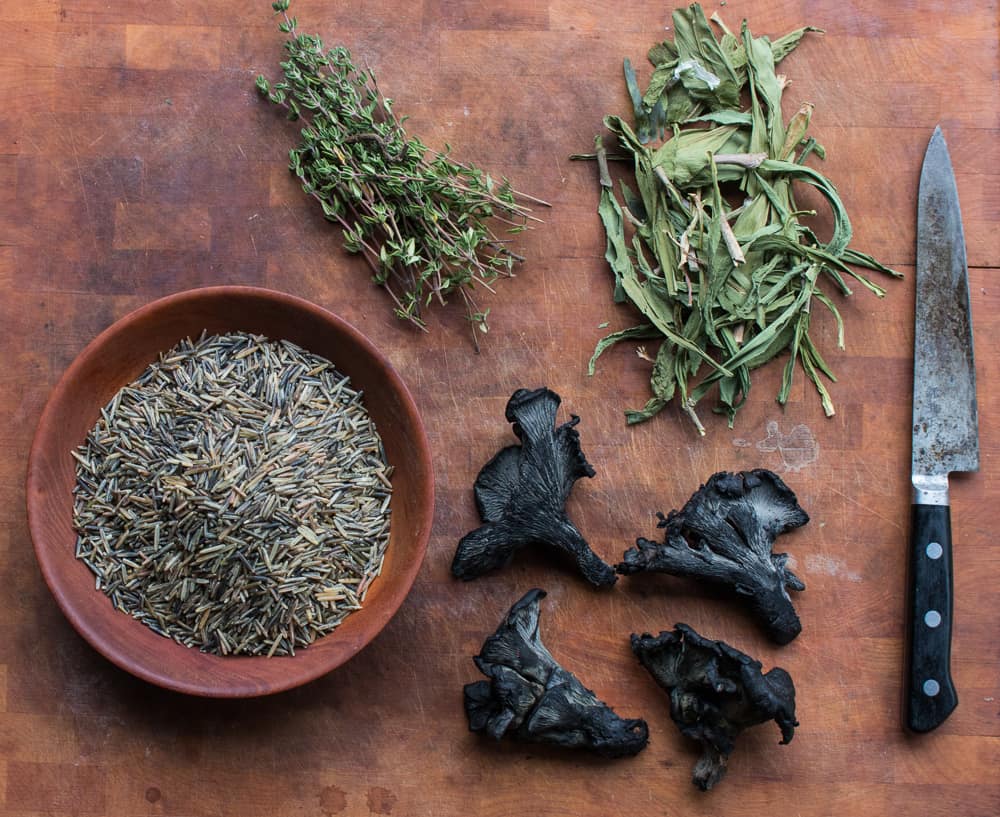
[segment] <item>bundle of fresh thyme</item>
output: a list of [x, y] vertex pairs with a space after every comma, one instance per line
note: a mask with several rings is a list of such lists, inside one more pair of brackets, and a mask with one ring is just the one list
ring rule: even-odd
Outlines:
[[[824, 158], [824, 149], [806, 134], [813, 105], [806, 104], [785, 124], [780, 103], [786, 81], [774, 67], [797, 46], [809, 28], [794, 31], [776, 40], [752, 36], [745, 20], [738, 36], [712, 15], [722, 34], [717, 38], [699, 4], [673, 12], [674, 39], [654, 46], [648, 55], [654, 69], [645, 95], [640, 92], [633, 67], [625, 60], [626, 83], [635, 108], [635, 130], [618, 116], [606, 116], [605, 122], [625, 154], [610, 156], [598, 136], [596, 153], [573, 158], [597, 158], [600, 170], [600, 215], [607, 234], [607, 257], [614, 274], [614, 301], [629, 301], [642, 313], [645, 322], [607, 336], [599, 343], [590, 362], [590, 374], [601, 352], [625, 339], [662, 339], [650, 374], [653, 395], [642, 410], [625, 412], [629, 423], [641, 422], [660, 412], [676, 395], [701, 434], [705, 433], [694, 407], [717, 383], [720, 409], [728, 415], [729, 426], [750, 392], [750, 371], [787, 351], [789, 355], [777, 400], [786, 403], [797, 363], [816, 386], [828, 417], [835, 409], [822, 377], [836, 380], [809, 334], [812, 304], [819, 301], [834, 314], [839, 329], [838, 344], [843, 349], [843, 320], [831, 298], [818, 287], [823, 279], [847, 296], [851, 291], [844, 277], [852, 277], [881, 298], [885, 290], [851, 267], [858, 266], [900, 277], [870, 256], [847, 247], [853, 232], [844, 206], [832, 182], [804, 163], [812, 154]], [[825, 244], [798, 218], [805, 214], [794, 204], [793, 181], [813, 186], [829, 203], [834, 219], [832, 238]], [[609, 157], [633, 162], [637, 194], [622, 182], [620, 203], [608, 169]]]
[[304, 191], [318, 200], [327, 219], [342, 227], [345, 250], [363, 255], [373, 272], [373, 279], [390, 293], [398, 316], [425, 329], [420, 310], [435, 300], [443, 304], [449, 294], [460, 293], [474, 327], [486, 332], [488, 311], [479, 309], [471, 292], [477, 284], [486, 288], [501, 274], [511, 275], [515, 262], [522, 261], [490, 227], [489, 221], [501, 222], [509, 235], [523, 230], [534, 217], [519, 199], [545, 203], [514, 191], [506, 179], [498, 182], [478, 168], [455, 161], [448, 153], [434, 152], [404, 130], [403, 121], [393, 113], [392, 100], [382, 96], [372, 71], [359, 69], [345, 46], [326, 49], [319, 36], [297, 33], [297, 19], [288, 15], [290, 0], [277, 0], [271, 7], [283, 17], [278, 29], [290, 36], [284, 46], [288, 58], [280, 64], [285, 78], [272, 84], [262, 75], [255, 81], [260, 94], [286, 110], [290, 119], [303, 121], [302, 143], [290, 151], [290, 170], [301, 180]]

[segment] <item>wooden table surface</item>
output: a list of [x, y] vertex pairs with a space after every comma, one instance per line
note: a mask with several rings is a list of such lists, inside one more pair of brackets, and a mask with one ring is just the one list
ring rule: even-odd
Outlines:
[[[590, 148], [605, 113], [628, 113], [620, 60], [638, 64], [669, 23], [669, 3], [580, 0], [295, 1], [302, 29], [346, 44], [370, 63], [413, 132], [553, 203], [544, 224], [518, 241], [529, 261], [489, 299], [492, 327], [479, 356], [471, 351], [460, 306], [433, 315], [428, 335], [408, 330], [287, 172], [284, 158], [296, 133], [252, 89], [257, 72], [275, 76], [282, 40], [265, 1], [5, 0], [0, 5], [0, 258], [3, 370], [0, 476], [0, 810], [5, 815], [511, 815], [704, 814], [995, 815], [1000, 812], [1000, 550], [997, 544], [1000, 304], [1000, 108], [996, 1], [788, 0], [709, 3], [733, 28], [746, 16], [755, 32], [776, 36], [807, 23], [822, 28], [788, 59], [787, 116], [805, 99], [816, 103], [812, 131], [829, 151], [825, 169], [842, 194], [855, 225], [854, 245], [909, 274], [882, 302], [862, 290], [839, 304], [847, 322], [847, 350], [835, 351], [833, 322], [818, 314], [815, 329], [837, 374], [832, 420], [800, 377], [784, 411], [774, 401], [781, 365], [757, 372], [752, 398], [733, 430], [711, 415], [702, 440], [674, 408], [644, 425], [627, 428], [621, 412], [646, 400], [648, 367], [626, 343], [609, 353], [591, 378], [585, 364], [603, 329], [630, 326], [632, 315], [612, 302], [592, 166], [567, 157]], [[182, 289], [223, 283], [262, 285], [298, 294], [335, 311], [367, 333], [401, 371], [423, 413], [436, 459], [437, 509], [427, 558], [409, 599], [378, 640], [340, 670], [297, 691], [261, 700], [219, 703], [162, 692], [119, 671], [79, 638], [60, 614], [37, 568], [24, 515], [24, 476], [31, 435], [52, 385], [95, 333], [142, 303]], [[478, 523], [470, 488], [480, 466], [512, 437], [502, 411], [513, 390], [544, 385], [563, 395], [562, 419], [578, 413], [583, 446], [598, 475], [577, 485], [569, 509], [598, 554], [615, 562], [638, 535], [655, 536], [655, 511], [677, 508], [715, 471], [767, 467], [783, 475], [813, 519], [781, 542], [808, 588], [795, 597], [804, 632], [785, 648], [769, 644], [737, 604], [667, 577], [622, 581], [609, 592], [594, 592], [558, 561], [524, 554], [503, 571], [464, 585], [448, 574], [457, 539]], [[961, 704], [937, 732], [910, 738], [900, 728], [905, 545], [909, 526], [909, 455], [915, 194], [923, 148], [939, 122], [951, 149], [966, 226], [978, 367], [983, 469], [952, 480], [956, 581], [953, 665]], [[478, 738], [466, 730], [461, 686], [480, 677], [470, 659], [516, 598], [532, 586], [544, 587], [542, 635], [553, 654], [622, 715], [649, 720], [651, 744], [635, 759], [612, 761]], [[679, 620], [788, 670], [796, 681], [799, 726], [792, 744], [780, 747], [774, 723], [741, 737], [726, 781], [706, 796], [689, 783], [697, 749], [675, 731], [665, 697], [629, 653], [628, 634], [669, 628]]]

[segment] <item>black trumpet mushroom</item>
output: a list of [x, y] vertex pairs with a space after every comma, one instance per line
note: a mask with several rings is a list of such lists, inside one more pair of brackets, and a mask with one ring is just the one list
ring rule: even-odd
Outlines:
[[595, 472], [582, 451], [576, 426], [580, 419], [575, 415], [567, 422], [554, 429], [556, 413], [562, 398], [548, 388], [533, 390], [518, 389], [511, 397], [506, 408], [506, 418], [522, 443], [504, 448], [481, 469], [474, 486], [475, 501], [483, 524], [460, 540], [451, 568], [453, 575], [466, 581], [508, 564], [516, 550], [529, 545], [544, 544], [572, 555], [583, 576], [594, 586], [613, 585], [617, 579], [614, 569], [599, 558], [565, 513], [565, 503], [576, 480], [582, 477], [593, 477]]
[[660, 517], [659, 527], [665, 529], [664, 542], [658, 543], [642, 538], [637, 539], [636, 547], [627, 551], [615, 569], [624, 576], [649, 571], [703, 579], [727, 586], [744, 599], [764, 625], [769, 637], [778, 644], [787, 644], [799, 634], [801, 626], [787, 589], [804, 590], [806, 585], [787, 567], [788, 554], [771, 552], [776, 536], [805, 524], [810, 517], [799, 505], [794, 494], [776, 474], [763, 468], [747, 472], [714, 474], [691, 498], [682, 509]]
[[477, 667], [490, 680], [471, 683], [464, 687], [464, 704], [471, 731], [489, 735], [498, 740], [505, 735], [524, 741], [587, 749], [609, 758], [633, 756], [647, 746], [648, 728], [642, 719], [622, 719], [602, 702], [573, 675], [558, 664], [543, 644], [538, 631], [539, 602], [547, 593], [534, 588], [515, 603], [494, 634], [485, 641], [479, 655], [474, 658]]
[[687, 625], [678, 623], [672, 632], [662, 632], [656, 638], [648, 634], [631, 636], [632, 651], [670, 697], [670, 714], [682, 734], [702, 744], [703, 754], [694, 767], [693, 782], [700, 790], [708, 791], [724, 777], [736, 736], [746, 728], [772, 720], [778, 724], [782, 737], [781, 744], [790, 743], [798, 723], [795, 718], [795, 691], [791, 677], [783, 668], [775, 667], [765, 674], [761, 674], [761, 663], [725, 643], [703, 637]]

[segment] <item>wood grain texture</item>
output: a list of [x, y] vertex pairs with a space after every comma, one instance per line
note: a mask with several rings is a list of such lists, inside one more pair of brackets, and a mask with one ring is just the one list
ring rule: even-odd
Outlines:
[[[903, 734], [900, 725], [905, 548], [909, 522], [909, 438], [913, 287], [908, 277], [881, 302], [861, 290], [840, 304], [847, 326], [847, 350], [836, 351], [833, 320], [817, 314], [815, 329], [840, 380], [832, 389], [839, 413], [829, 421], [800, 377], [783, 412], [774, 402], [781, 371], [761, 370], [734, 431], [710, 416], [708, 437], [697, 439], [676, 409], [634, 429], [623, 425], [622, 410], [645, 402], [649, 367], [625, 345], [607, 352], [592, 379], [584, 371], [594, 343], [608, 330], [630, 325], [634, 316], [611, 302], [592, 166], [568, 161], [569, 154], [589, 149], [606, 113], [629, 111], [620, 71], [625, 55], [645, 71], [643, 56], [669, 25], [670, 4], [641, 0], [613, 6], [593, 0], [427, 0], [419, 3], [294, 0], [302, 28], [349, 46], [372, 66], [414, 133], [554, 204], [542, 226], [518, 239], [528, 262], [489, 299], [491, 330], [480, 355], [472, 354], [460, 308], [431, 313], [426, 336], [405, 327], [284, 169], [296, 129], [256, 98], [253, 77], [276, 74], [282, 44], [267, 4], [219, 0], [25, 0], [0, 4], [0, 284], [2, 290], [0, 471], [0, 813], [14, 817], [49, 815], [469, 815], [737, 814], [884, 815], [991, 817], [1000, 811], [1000, 552], [996, 545], [1000, 435], [1000, 195], [998, 12], [995, 0], [923, 3], [916, 0], [733, 0], [705, 5], [733, 26], [747, 16], [755, 33], [778, 35], [807, 23], [823, 28], [786, 61], [788, 109], [814, 101], [813, 132], [829, 152], [824, 167], [848, 204], [857, 246], [912, 274], [916, 187], [923, 151], [934, 125], [942, 124], [955, 166], [968, 244], [981, 411], [982, 471], [952, 481], [956, 605], [953, 669], [961, 703], [942, 728], [918, 739]], [[436, 463], [436, 519], [424, 568], [399, 614], [370, 646], [339, 670], [299, 690], [259, 701], [209, 702], [160, 691], [116, 669], [75, 634], [48, 592], [34, 559], [24, 513], [24, 475], [31, 434], [55, 380], [95, 335], [123, 314], [164, 294], [212, 284], [259, 284], [300, 295], [335, 311], [370, 336], [403, 374], [424, 417]], [[786, 648], [768, 644], [737, 604], [667, 576], [623, 581], [607, 593], [593, 592], [554, 559], [524, 554], [503, 572], [460, 585], [447, 572], [458, 539], [478, 523], [470, 488], [480, 466], [512, 438], [502, 410], [513, 389], [544, 384], [564, 396], [561, 418], [578, 413], [583, 447], [598, 474], [575, 487], [569, 510], [599, 555], [615, 561], [637, 536], [655, 535], [655, 512], [678, 507], [714, 470], [769, 467], [783, 476], [813, 520], [781, 542], [808, 588], [796, 598], [804, 633]], [[480, 739], [467, 732], [460, 687], [479, 676], [470, 659], [515, 599], [532, 586], [545, 587], [542, 634], [554, 655], [624, 716], [649, 720], [651, 745], [635, 759], [614, 762]], [[680, 620], [791, 672], [797, 686], [800, 727], [791, 745], [778, 747], [774, 724], [744, 734], [726, 780], [706, 798], [689, 784], [695, 750], [670, 723], [665, 698], [629, 653], [629, 632], [667, 628]]]

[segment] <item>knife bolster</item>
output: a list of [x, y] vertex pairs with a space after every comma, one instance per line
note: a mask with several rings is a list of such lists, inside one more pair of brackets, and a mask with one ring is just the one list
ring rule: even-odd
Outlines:
[[913, 487], [913, 505], [949, 506], [948, 481], [947, 474], [929, 476], [913, 474], [911, 482]]

